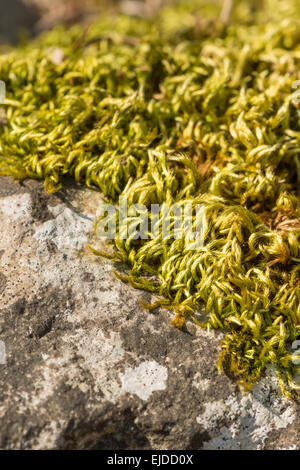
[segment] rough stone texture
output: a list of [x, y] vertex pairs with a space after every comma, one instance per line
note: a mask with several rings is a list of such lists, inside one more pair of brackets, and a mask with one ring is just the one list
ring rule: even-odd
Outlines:
[[89, 253], [85, 247], [101, 197], [98, 192], [79, 188], [69, 183], [64, 191], [52, 196], [46, 195], [40, 182], [26, 182], [21, 185], [7, 178], [0, 178], [0, 339], [4, 361], [0, 361], [0, 448], [5, 449], [270, 449], [296, 449], [300, 445], [299, 404], [281, 396], [271, 371], [250, 393], [242, 393], [228, 375], [217, 373], [216, 366], [221, 334], [202, 330], [189, 323], [185, 331], [179, 331], [170, 325], [171, 313], [163, 310], [149, 312], [140, 307], [139, 298], [151, 302], [151, 294], [132, 289], [115, 278], [113, 272], [116, 266]]

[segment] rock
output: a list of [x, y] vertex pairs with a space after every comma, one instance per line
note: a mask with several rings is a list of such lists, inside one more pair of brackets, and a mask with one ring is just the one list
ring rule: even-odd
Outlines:
[[0, 251], [0, 331], [1, 357], [6, 359], [0, 363], [0, 448], [5, 449], [261, 449], [295, 449], [299, 447], [299, 403], [283, 397], [278, 390], [272, 369], [248, 394], [240, 391], [229, 375], [217, 373], [216, 365], [222, 333], [202, 330], [189, 323], [184, 332], [170, 326], [171, 313], [162, 309], [150, 313], [141, 307], [139, 298], [149, 302], [154, 299], [149, 293], [135, 290], [115, 278], [112, 271], [117, 267], [110, 262], [92, 255], [85, 247], [91, 231], [93, 218], [102, 200], [99, 192], [78, 187], [71, 183], [60, 193], [50, 196], [45, 193], [41, 183], [28, 181], [21, 185], [3, 176], [0, 180], [0, 210], [1, 228]]

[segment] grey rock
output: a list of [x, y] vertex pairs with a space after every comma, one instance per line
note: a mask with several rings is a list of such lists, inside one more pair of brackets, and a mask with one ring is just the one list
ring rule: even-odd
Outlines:
[[97, 243], [92, 234], [92, 221], [102, 200], [99, 192], [78, 187], [71, 183], [60, 193], [48, 196], [39, 182], [16, 183], [7, 178], [0, 178], [0, 341], [5, 350], [5, 361], [0, 361], [0, 448], [5, 449], [290, 449], [299, 448], [299, 403], [283, 397], [279, 390], [272, 370], [248, 393], [241, 392], [229, 375], [217, 373], [216, 365], [222, 333], [202, 330], [189, 323], [183, 332], [171, 326], [171, 313], [162, 309], [152, 312], [144, 311], [139, 302], [140, 297], [149, 302], [154, 299], [149, 293], [135, 290], [115, 278], [113, 272], [115, 265], [88, 252], [85, 242]]

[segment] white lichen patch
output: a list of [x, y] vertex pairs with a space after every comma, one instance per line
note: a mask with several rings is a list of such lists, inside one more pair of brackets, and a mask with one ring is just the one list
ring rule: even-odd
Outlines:
[[137, 395], [141, 399], [146, 401], [154, 391], [166, 390], [166, 383], [168, 376], [167, 368], [160, 365], [154, 361], [145, 361], [136, 368], [130, 368], [126, 369], [125, 373], [120, 375], [122, 386], [122, 391]]
[[30, 195], [26, 193], [27, 194], [21, 194], [0, 198], [0, 211], [7, 217], [13, 220], [17, 220], [26, 218], [30, 217], [31, 199]]
[[100, 329], [93, 328], [89, 330], [78, 330], [76, 335], [72, 335], [64, 338], [69, 347], [76, 348], [76, 353], [80, 362], [83, 361], [83, 367], [93, 378], [93, 382], [95, 386], [94, 392], [97, 394], [101, 393], [110, 402], [115, 403], [121, 394], [121, 387], [118, 379], [117, 364], [123, 360], [125, 352], [122, 346], [122, 342], [119, 334], [115, 332], [111, 332], [110, 336], [106, 337]]
[[204, 391], [208, 389], [209, 389], [210, 385], [211, 385], [211, 381], [207, 379], [202, 378], [200, 373], [198, 372], [197, 372], [194, 377], [192, 384], [196, 389]]
[[204, 444], [203, 448], [208, 449], [239, 450], [237, 449], [259, 450], [263, 449], [265, 441], [272, 430], [283, 430], [289, 425], [293, 423], [296, 418], [296, 412], [290, 401], [282, 396], [278, 390], [275, 377], [270, 374], [257, 385], [248, 393], [235, 393], [230, 396], [225, 401], [220, 400], [206, 404], [204, 413], [197, 417], [197, 423], [201, 425], [213, 438]]
[[[40, 241], [51, 241], [56, 244], [58, 249], [80, 249], [87, 243], [88, 235], [91, 231], [93, 226], [93, 221], [88, 217], [77, 213], [68, 208], [64, 208], [63, 210], [59, 211], [58, 215], [52, 220], [50, 220], [41, 225], [34, 235], [34, 238]], [[56, 213], [54, 209], [52, 213]]]
[[113, 304], [117, 303], [120, 299], [120, 292], [116, 289], [109, 289], [106, 291], [101, 292], [97, 295], [99, 295], [99, 298], [104, 305], [107, 304]]
[[33, 271], [38, 272], [41, 276], [41, 271], [46, 264], [50, 261], [50, 254], [48, 250], [46, 242], [41, 242], [34, 253], [35, 256], [32, 256], [32, 245], [23, 247], [23, 256], [18, 259], [19, 265], [23, 267], [28, 268]]

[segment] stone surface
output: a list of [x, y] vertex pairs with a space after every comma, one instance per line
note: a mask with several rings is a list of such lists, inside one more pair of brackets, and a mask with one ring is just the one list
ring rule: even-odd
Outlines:
[[282, 397], [271, 372], [247, 394], [241, 392], [229, 376], [218, 373], [216, 369], [221, 333], [204, 331], [189, 323], [185, 331], [179, 331], [170, 325], [171, 313], [163, 310], [145, 311], [138, 302], [141, 297], [148, 302], [152, 300], [151, 294], [135, 290], [115, 278], [113, 272], [116, 266], [89, 253], [85, 246], [93, 227], [92, 221], [102, 200], [99, 192], [76, 187], [71, 183], [60, 193], [50, 196], [45, 193], [41, 183], [29, 181], [19, 184], [7, 178], [0, 178], [0, 341], [1, 347], [0, 376], [0, 448], [8, 449], [295, 449], [300, 446], [299, 403]]

